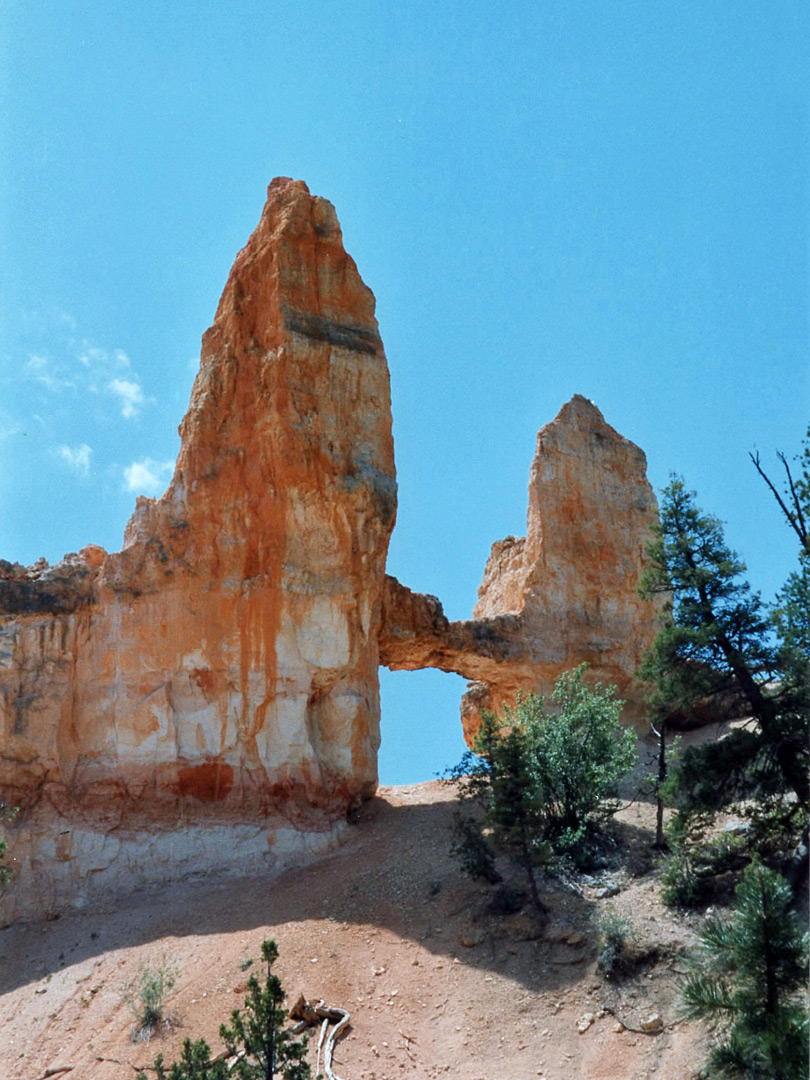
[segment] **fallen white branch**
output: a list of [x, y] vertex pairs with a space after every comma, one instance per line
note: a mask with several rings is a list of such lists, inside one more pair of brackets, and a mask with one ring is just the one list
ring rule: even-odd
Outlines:
[[[321, 1053], [322, 1049], [325, 1074], [327, 1080], [342, 1080], [332, 1069], [332, 1058], [336, 1041], [349, 1023], [350, 1015], [347, 1011], [338, 1007], [328, 1006], [321, 1000], [317, 1005], [313, 1005], [304, 999], [302, 994], [289, 1012], [290, 1018], [299, 1022], [293, 1029], [297, 1032], [320, 1023], [321, 1029], [318, 1045], [316, 1075], [320, 1070]], [[335, 1024], [327, 1034], [330, 1024]]]

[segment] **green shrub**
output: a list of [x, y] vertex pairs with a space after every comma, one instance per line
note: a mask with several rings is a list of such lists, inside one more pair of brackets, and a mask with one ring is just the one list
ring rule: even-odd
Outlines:
[[495, 867], [495, 854], [482, 832], [478, 821], [473, 817], [455, 812], [452, 829], [455, 838], [449, 852], [460, 861], [464, 872], [474, 879], [486, 881], [491, 884], [498, 884], [503, 879]]
[[[13, 877], [13, 871], [5, 862], [8, 850], [8, 841], [4, 836], [0, 836], [0, 890], [4, 890], [10, 883]], [[0, 822], [9, 823], [14, 820], [18, 812], [18, 808], [8, 806], [0, 802]]]
[[[226, 1080], [231, 1077], [241, 1080], [272, 1080], [277, 1076], [285, 1080], [309, 1080], [311, 1071], [306, 1059], [307, 1038], [296, 1039], [291, 1031], [283, 1029], [288, 1013], [284, 1007], [285, 993], [279, 979], [271, 970], [279, 954], [275, 941], [265, 940], [261, 948], [262, 959], [267, 964], [264, 987], [254, 973], [249, 978], [244, 1013], [236, 1008], [231, 1015], [231, 1026], [221, 1025], [220, 1034], [229, 1055], [235, 1059], [230, 1067], [221, 1058], [211, 1061], [209, 1045], [202, 1038], [192, 1043], [190, 1039], [185, 1040], [181, 1061], [172, 1063], [167, 1073], [161, 1054], [155, 1061], [154, 1068], [158, 1080]], [[147, 1080], [145, 1072], [139, 1072], [135, 1080]]]
[[[158, 1055], [153, 1066], [157, 1080], [228, 1080], [230, 1073], [226, 1062], [221, 1059], [212, 1061], [210, 1048], [204, 1038], [193, 1042], [187, 1037], [183, 1045], [183, 1050], [180, 1061], [172, 1063], [167, 1073], [162, 1054]], [[140, 1071], [135, 1080], [147, 1080], [145, 1072]]]
[[668, 859], [660, 876], [661, 896], [662, 902], [668, 906], [689, 908], [698, 907], [705, 903], [709, 894], [709, 883], [707, 879], [696, 874], [690, 859], [681, 854], [674, 854]]
[[452, 849], [467, 873], [495, 882], [494, 851], [505, 851], [524, 869], [535, 909], [544, 914], [536, 884], [535, 869], [557, 855], [576, 859], [584, 853], [598, 824], [618, 809], [617, 792], [619, 781], [633, 765], [636, 755], [636, 735], [620, 725], [621, 702], [614, 699], [614, 688], [590, 687], [584, 681], [585, 664], [561, 676], [553, 692], [551, 710], [537, 694], [519, 699], [515, 710], [505, 708], [503, 720], [485, 710], [474, 747], [448, 775], [457, 783], [461, 802], [476, 806], [476, 813], [457, 814], [456, 841]]
[[123, 998], [136, 1019], [132, 1035], [133, 1041], [148, 1040], [164, 1019], [164, 1009], [167, 997], [175, 984], [177, 973], [177, 968], [164, 957], [156, 967], [144, 962], [139, 965], [137, 976], [124, 988]]
[[618, 914], [612, 906], [594, 914], [592, 921], [601, 939], [600, 951], [597, 961], [597, 968], [606, 979], [616, 978], [622, 971], [628, 958], [628, 947], [636, 938], [635, 930], [630, 920]]

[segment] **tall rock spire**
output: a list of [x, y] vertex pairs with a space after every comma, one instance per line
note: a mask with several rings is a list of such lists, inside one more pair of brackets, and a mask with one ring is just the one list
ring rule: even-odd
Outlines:
[[[20, 870], [16, 899], [34, 893], [46, 905], [79, 890], [100, 859], [111, 885], [126, 863], [135, 879], [188, 869], [208, 869], [224, 855], [210, 848], [219, 834], [235, 856], [244, 829], [253, 830], [243, 854], [284, 852], [283, 829], [321, 830], [376, 785], [379, 736], [378, 639], [385, 560], [396, 509], [389, 375], [374, 313], [375, 301], [345, 250], [334, 208], [299, 182], [279, 178], [271, 184], [260, 222], [235, 261], [203, 346], [173, 479], [160, 500], [139, 498], [120, 553], [108, 555], [91, 548], [53, 568], [0, 570], [0, 628], [6, 661], [0, 672], [0, 781], [5, 798], [22, 807], [16, 849]], [[49, 867], [45, 883], [36, 881], [38, 854], [55, 832], [67, 837], [65, 857]], [[156, 855], [138, 860], [144, 844]]]

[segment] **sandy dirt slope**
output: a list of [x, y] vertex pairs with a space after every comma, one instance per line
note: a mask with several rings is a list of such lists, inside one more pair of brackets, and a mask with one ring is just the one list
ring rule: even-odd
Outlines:
[[[258, 953], [263, 938], [275, 937], [281, 951], [277, 969], [291, 1000], [300, 992], [351, 1011], [351, 1027], [336, 1049], [335, 1068], [342, 1080], [386, 1080], [397, 1077], [462, 1077], [466, 1080], [523, 1080], [534, 1077], [604, 1080], [683, 1080], [694, 1075], [704, 1055], [703, 1032], [676, 1020], [674, 989], [683, 949], [695, 940], [690, 922], [664, 910], [658, 900], [649, 847], [653, 809], [642, 801], [621, 812], [622, 830], [631, 852], [628, 869], [610, 871], [585, 887], [583, 896], [547, 881], [543, 893], [553, 915], [543, 937], [537, 938], [529, 915], [494, 916], [487, 909], [490, 890], [466, 880], [448, 854], [452, 792], [438, 781], [404, 788], [386, 788], [362, 810], [348, 845], [329, 858], [271, 880], [175, 882], [99, 908], [0, 931], [0, 1074], [7, 1080], [37, 1080], [64, 1066], [69, 1080], [124, 1080], [162, 1051], [168, 1061], [179, 1055], [184, 1037], [204, 1037], [219, 1051], [218, 1026], [243, 999], [248, 973], [261, 970]], [[157, 965], [165, 956], [178, 969], [167, 1010], [173, 1024], [148, 1044], [131, 1041], [132, 1018], [121, 992], [143, 961]], [[597, 942], [590, 916], [607, 904], [633, 919], [640, 949], [656, 944], [659, 950], [628, 981], [613, 986], [596, 972]], [[657, 1011], [665, 1027], [656, 1035], [632, 1031]], [[587, 1013], [594, 1019], [582, 1034], [577, 1027]], [[609, 899], [597, 895], [618, 885], [621, 890]]]

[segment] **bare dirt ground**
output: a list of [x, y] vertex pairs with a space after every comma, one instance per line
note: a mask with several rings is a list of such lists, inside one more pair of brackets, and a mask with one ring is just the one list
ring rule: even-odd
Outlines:
[[[337, 1046], [333, 1068], [343, 1080], [454, 1077], [470, 1080], [525, 1080], [533, 1077], [594, 1080], [684, 1080], [695, 1075], [705, 1054], [704, 1032], [677, 1019], [675, 988], [684, 950], [694, 942], [694, 921], [660, 905], [651, 849], [654, 808], [644, 801], [634, 803], [619, 813], [624, 849], [623, 862], [592, 878], [578, 893], [550, 880], [542, 888], [552, 916], [541, 938], [527, 912], [496, 916], [487, 909], [492, 890], [466, 880], [448, 853], [453, 794], [444, 783], [385, 789], [361, 811], [347, 845], [328, 858], [273, 879], [176, 883], [46, 922], [0, 930], [0, 1072], [4, 1080], [37, 1080], [55, 1074], [73, 1080], [130, 1080], [161, 1051], [169, 1062], [179, 1056], [184, 1037], [203, 1037], [219, 1052], [218, 1026], [243, 1002], [248, 974], [261, 973], [260, 944], [272, 936], [281, 950], [276, 969], [292, 1002], [300, 992], [351, 1012], [351, 1026]], [[132, 1016], [121, 994], [143, 961], [156, 965], [165, 957], [177, 968], [177, 979], [166, 1006], [172, 1025], [147, 1043], [131, 1041]], [[627, 980], [611, 984], [597, 972], [598, 938], [590, 917], [609, 905], [634, 922], [638, 952], [652, 951]], [[635, 1031], [656, 1012], [664, 1028], [652, 1034]]]

